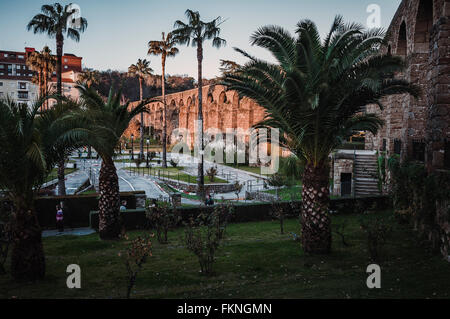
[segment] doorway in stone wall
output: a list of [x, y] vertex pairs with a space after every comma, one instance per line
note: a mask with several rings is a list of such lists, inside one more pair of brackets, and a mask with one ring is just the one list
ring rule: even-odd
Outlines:
[[351, 196], [352, 192], [352, 174], [350, 173], [341, 173], [341, 195], [342, 197]]

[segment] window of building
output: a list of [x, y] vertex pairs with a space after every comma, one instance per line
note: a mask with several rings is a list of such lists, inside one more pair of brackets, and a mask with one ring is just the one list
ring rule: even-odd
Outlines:
[[400, 139], [394, 139], [394, 154], [400, 155], [401, 153], [402, 143]]
[[3, 82], [0, 82], [0, 86], [3, 86]]
[[4, 57], [8, 57], [8, 53], [7, 55], [5, 52]]
[[19, 82], [19, 89], [26, 89], [26, 83], [24, 82]]
[[66, 59], [65, 57], [64, 62], [67, 63], [68, 61], [67, 57]]
[[413, 150], [412, 156], [413, 160], [424, 162], [425, 158], [425, 143], [422, 141], [424, 140], [413, 140], [412, 147], [412, 152]]
[[24, 56], [22, 55], [18, 55], [19, 60], [20, 59], [24, 59]]
[[2, 64], [0, 64], [0, 69], [3, 69], [4, 67], [4, 65]]
[[18, 98], [21, 99], [28, 99], [28, 92], [18, 92]]
[[385, 152], [386, 150], [387, 144], [387, 140], [385, 139], [383, 139], [382, 144], [382, 151]]
[[65, 64], [64, 69], [67, 69], [69, 67], [66, 65]]

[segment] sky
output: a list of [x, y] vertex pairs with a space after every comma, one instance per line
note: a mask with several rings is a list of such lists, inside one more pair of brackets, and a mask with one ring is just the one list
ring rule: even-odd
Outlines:
[[[370, 14], [366, 11], [370, 4], [377, 4], [381, 10], [381, 27], [387, 29], [401, 0], [232, 0], [225, 1], [209, 0], [172, 0], [168, 1], [144, 0], [73, 0], [81, 9], [81, 15], [87, 19], [89, 25], [78, 43], [70, 39], [65, 39], [64, 52], [83, 57], [83, 67], [105, 70], [109, 69], [124, 71], [139, 58], [150, 60], [156, 75], [161, 73], [161, 58], [147, 55], [149, 40], [161, 40], [161, 32], [170, 32], [176, 20], [186, 21], [184, 13], [187, 9], [199, 11], [203, 21], [209, 21], [220, 15], [224, 21], [221, 26], [221, 37], [227, 40], [227, 46], [219, 49], [212, 48], [208, 42], [204, 48], [203, 73], [204, 78], [212, 78], [220, 74], [220, 59], [232, 60], [241, 63], [247, 61], [232, 48], [237, 47], [266, 60], [272, 61], [271, 56], [264, 50], [250, 45], [249, 36], [260, 27], [271, 24], [281, 26], [293, 33], [298, 22], [306, 18], [316, 23], [322, 36], [327, 33], [336, 14], [342, 14], [346, 21], [359, 22], [365, 25]], [[26, 26], [35, 14], [39, 13], [41, 5], [53, 3], [53, 1], [29, 0], [0, 0], [0, 50], [23, 51], [25, 46], [41, 50], [46, 44], [56, 54], [55, 40], [44, 35], [26, 31]], [[167, 59], [166, 73], [173, 75], [187, 75], [197, 78], [196, 48], [180, 46], [180, 53], [174, 58]], [[70, 2], [60, 1], [62, 5]]]

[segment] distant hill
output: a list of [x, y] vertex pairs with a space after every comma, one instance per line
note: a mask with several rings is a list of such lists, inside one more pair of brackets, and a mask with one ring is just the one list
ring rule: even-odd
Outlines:
[[[127, 76], [127, 73], [123, 72], [109, 70], [100, 72], [100, 83], [96, 87], [101, 95], [108, 96], [111, 85], [114, 85], [115, 88], [122, 87], [122, 93], [125, 99], [131, 101], [135, 101], [139, 100], [139, 83], [138, 78]], [[166, 94], [174, 93], [191, 89], [197, 87], [195, 79], [186, 75], [173, 75], [169, 76], [166, 76]], [[143, 88], [143, 98], [158, 96], [162, 94], [161, 85], [161, 75], [152, 75], [144, 81]], [[203, 80], [206, 86], [215, 80]]]

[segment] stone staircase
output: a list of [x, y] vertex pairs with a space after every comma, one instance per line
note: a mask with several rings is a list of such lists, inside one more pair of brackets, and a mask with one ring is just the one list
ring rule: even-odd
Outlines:
[[377, 159], [377, 154], [356, 154], [354, 165], [354, 187], [356, 196], [364, 196], [379, 195], [380, 193], [378, 188]]

